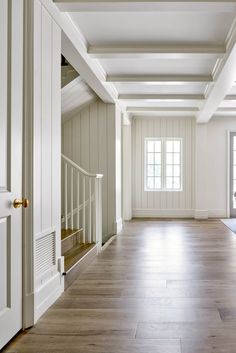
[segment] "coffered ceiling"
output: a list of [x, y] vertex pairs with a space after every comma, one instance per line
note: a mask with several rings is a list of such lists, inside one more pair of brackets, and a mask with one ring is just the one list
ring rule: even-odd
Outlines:
[[[118, 100], [123, 109], [131, 115], [182, 116], [196, 116], [199, 122], [206, 122], [214, 115], [236, 115], [236, 88], [234, 84], [236, 80], [236, 1], [230, 1], [156, 1], [106, 0], [102, 1], [56, 0], [56, 4], [68, 21], [73, 24], [75, 30], [74, 34], [83, 45], [83, 57], [87, 66], [86, 70], [82, 67], [80, 74], [86, 81], [104, 101]], [[96, 79], [100, 81], [100, 86], [94, 83], [87, 73], [89, 69], [96, 75]], [[108, 94], [100, 93], [98, 86], [103, 90], [107, 90]]]

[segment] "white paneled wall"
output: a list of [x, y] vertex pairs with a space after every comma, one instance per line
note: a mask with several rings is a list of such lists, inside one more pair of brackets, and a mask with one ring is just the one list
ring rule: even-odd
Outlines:
[[[133, 120], [132, 127], [132, 179], [133, 183], [132, 200], [133, 216], [142, 217], [190, 217], [194, 215], [195, 201], [195, 120], [190, 118], [156, 118], [138, 117]], [[144, 190], [144, 142], [146, 137], [175, 137], [183, 139], [183, 191], [171, 192], [157, 191], [153, 192]]]
[[229, 151], [228, 148], [228, 135], [229, 131], [236, 131], [236, 121], [235, 117], [224, 117], [220, 118], [213, 118], [207, 125], [207, 166], [208, 164], [207, 174], [205, 182], [207, 186], [207, 191], [208, 213], [209, 217], [220, 217], [222, 218], [227, 216], [227, 209], [229, 205], [228, 183], [229, 185], [228, 160]]
[[39, 0], [26, 2], [26, 9], [25, 34], [26, 38], [25, 61], [25, 151], [26, 155], [25, 168], [25, 195], [32, 195], [30, 208], [31, 216], [29, 212], [25, 220], [25, 248], [34, 248], [33, 258], [25, 253], [25, 268], [27, 272], [34, 271], [28, 276], [34, 280], [26, 283], [26, 297], [31, 295], [34, 308], [34, 315], [27, 321], [26, 326], [32, 325], [32, 319], [35, 323], [45, 310], [53, 303], [63, 290], [63, 282], [59, 265], [61, 258], [60, 243], [61, 229], [60, 225], [61, 209], [60, 205], [61, 201], [61, 92], [61, 30]]
[[[71, 159], [81, 167], [87, 171], [93, 173], [98, 173], [103, 174], [102, 189], [102, 200], [103, 206], [102, 210], [103, 222], [103, 241], [116, 232], [117, 212], [117, 208], [122, 206], [116, 204], [116, 159], [116, 155], [121, 147], [120, 144], [120, 135], [117, 134], [116, 117], [117, 114], [115, 105], [109, 104], [104, 104], [102, 101], [98, 100], [89, 105], [79, 112], [72, 118], [63, 123], [62, 128], [62, 153]], [[122, 171], [117, 171], [118, 176]], [[119, 118], [119, 130], [121, 122]], [[120, 154], [117, 159], [121, 159]]]

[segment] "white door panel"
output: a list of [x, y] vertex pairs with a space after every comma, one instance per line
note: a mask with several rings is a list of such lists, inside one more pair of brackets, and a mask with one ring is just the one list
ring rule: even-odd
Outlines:
[[22, 199], [22, 110], [23, 98], [22, 94], [23, 90], [23, 0], [0, 0], [0, 109], [0, 350], [22, 327], [22, 208], [13, 208], [13, 202], [15, 198]]

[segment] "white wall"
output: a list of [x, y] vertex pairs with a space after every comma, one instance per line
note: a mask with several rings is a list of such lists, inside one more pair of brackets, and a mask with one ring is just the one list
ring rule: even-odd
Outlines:
[[196, 219], [207, 219], [209, 214], [208, 209], [208, 187], [207, 178], [209, 165], [207, 155], [208, 150], [207, 137], [207, 131], [208, 127], [207, 124], [196, 124], [196, 143], [195, 148], [196, 152], [195, 157], [195, 196], [196, 194], [195, 201], [195, 211], [194, 215]]
[[226, 117], [224, 118], [215, 118], [211, 120], [207, 125], [207, 150], [208, 170], [207, 177], [208, 201], [209, 217], [227, 217], [227, 200], [228, 194], [227, 187], [228, 179], [227, 166], [228, 156], [227, 133], [229, 131], [236, 131], [236, 117]]
[[[132, 167], [133, 183], [132, 198], [133, 216], [140, 217], [190, 217], [194, 215], [195, 201], [195, 120], [190, 118], [155, 118], [139, 117], [134, 119], [132, 126]], [[183, 138], [183, 191], [179, 192], [153, 192], [144, 190], [144, 142], [146, 137], [178, 137]]]
[[24, 326], [32, 325], [57, 298], [63, 290], [63, 281], [60, 270], [61, 250], [60, 246], [61, 240], [60, 210], [61, 194], [61, 155], [61, 106], [60, 102], [61, 96], [60, 66], [61, 50], [61, 30], [39, 0], [26, 2], [25, 35], [26, 44], [25, 53], [25, 133], [24, 141], [25, 157], [25, 172], [24, 193], [30, 197], [30, 209], [25, 215], [24, 224], [25, 230], [24, 249], [25, 253], [24, 270], [28, 272], [27, 280], [24, 284], [26, 305], [33, 304], [34, 312], [28, 309], [29, 315]]
[[[132, 175], [133, 188], [132, 191], [132, 200], [133, 216], [142, 217], [146, 216], [163, 217], [193, 217], [201, 219], [212, 218], [220, 218], [227, 217], [228, 202], [228, 131], [236, 131], [236, 121], [235, 117], [218, 117], [211, 119], [208, 124], [196, 124], [195, 119], [179, 118], [150, 118], [145, 117], [134, 119], [132, 127]], [[183, 159], [183, 192], [144, 192], [144, 141], [145, 137], [182, 137], [184, 150]]]
[[121, 202], [120, 198], [121, 188], [121, 172], [120, 168], [121, 158], [121, 114], [113, 104], [104, 104], [101, 100], [97, 100], [86, 107], [79, 112], [72, 118], [62, 124], [62, 152], [80, 166], [91, 173], [98, 173], [103, 174], [102, 189], [102, 203], [103, 207], [102, 211], [103, 221], [103, 243], [109, 237], [119, 231], [121, 219]]

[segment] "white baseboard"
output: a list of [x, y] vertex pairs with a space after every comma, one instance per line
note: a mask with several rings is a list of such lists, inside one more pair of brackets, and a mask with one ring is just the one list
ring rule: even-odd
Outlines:
[[147, 218], [193, 218], [194, 216], [194, 210], [190, 209], [133, 209], [133, 217], [142, 218], [142, 217]]
[[114, 222], [114, 234], [117, 234], [121, 232], [123, 228], [123, 222], [122, 218], [119, 219]]
[[53, 277], [36, 290], [35, 295], [35, 306], [34, 323], [34, 325], [37, 321], [52, 304], [57, 300], [64, 290], [64, 282], [60, 273], [58, 271]]
[[208, 212], [210, 211], [206, 210], [195, 210], [195, 213], [194, 218], [198, 220], [199, 218], [199, 220], [208, 219]]
[[208, 217], [211, 218], [227, 218], [227, 210], [225, 209], [212, 209], [208, 211]]
[[199, 219], [218, 218], [222, 218], [227, 217], [227, 211], [224, 209], [199, 210], [189, 209], [133, 209], [133, 217], [142, 218], [192, 218]]

